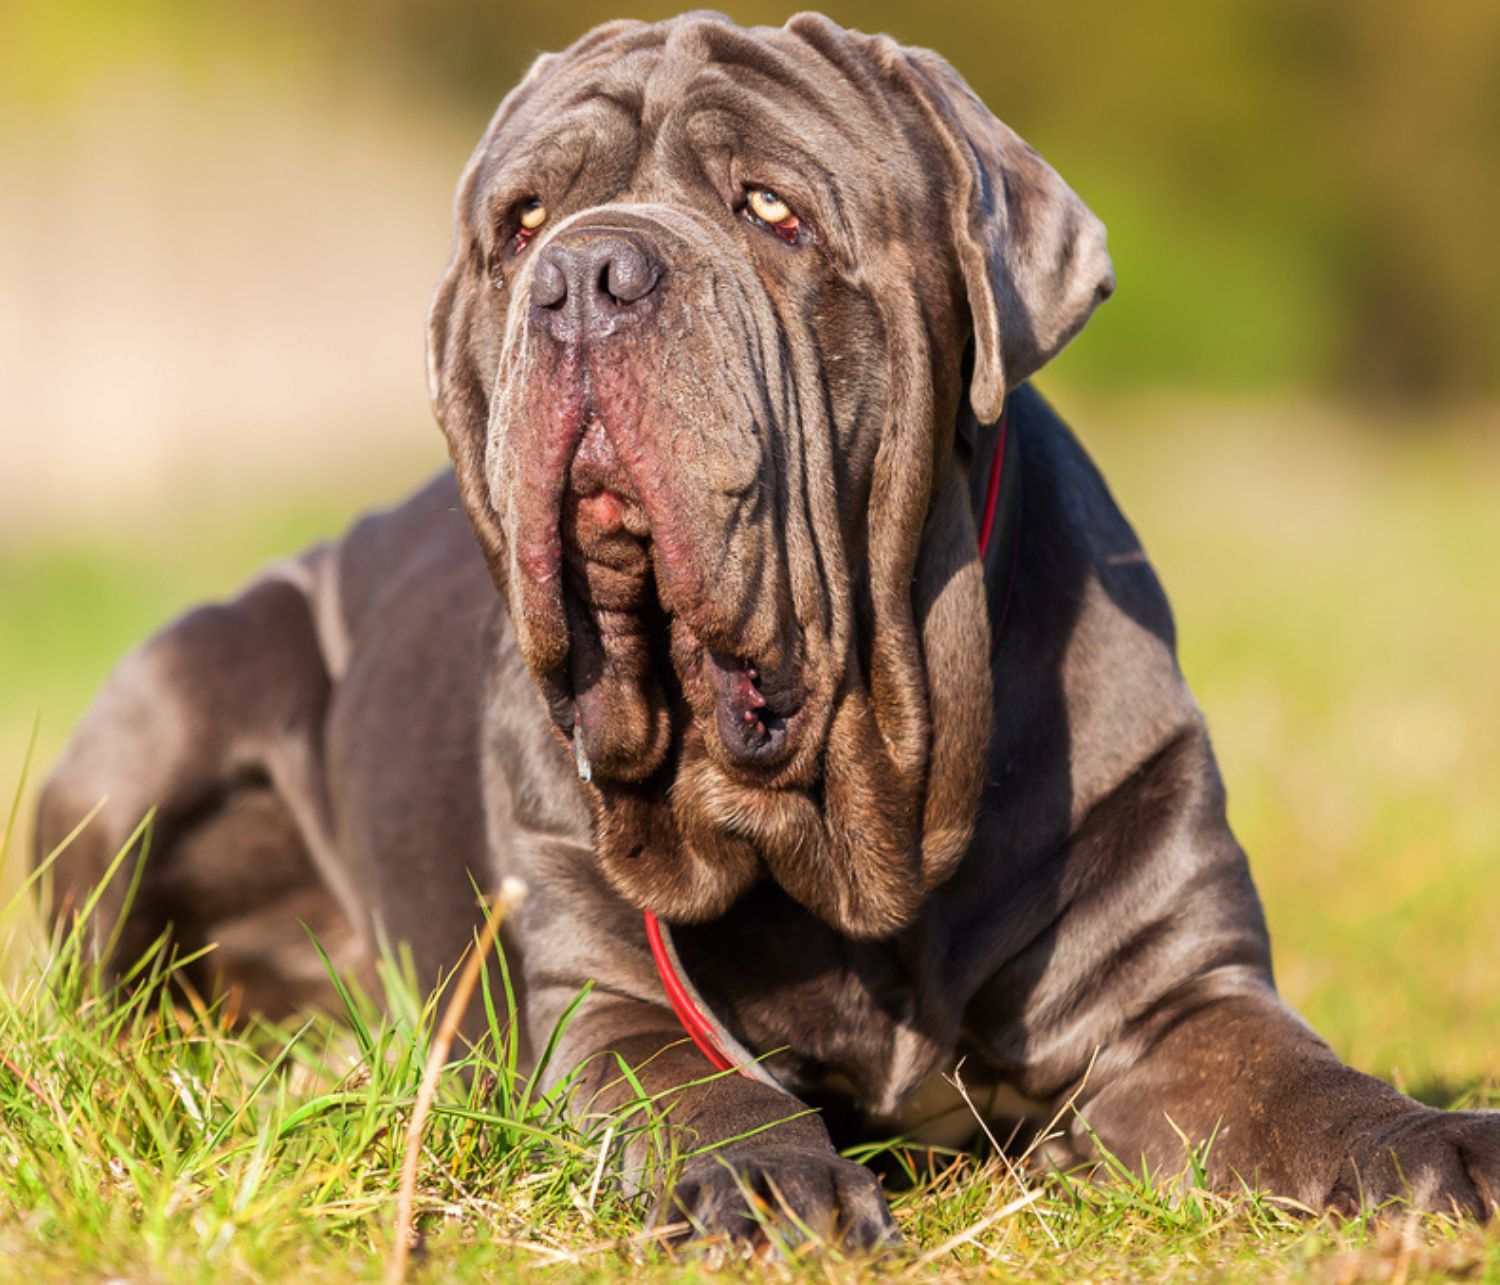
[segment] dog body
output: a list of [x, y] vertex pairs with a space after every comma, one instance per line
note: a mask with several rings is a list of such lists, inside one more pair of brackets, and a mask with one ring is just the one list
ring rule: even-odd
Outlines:
[[[44, 794], [38, 844], [45, 851], [107, 794], [103, 812], [62, 857], [63, 890], [87, 887], [148, 808], [159, 805], [158, 839], [121, 950], [144, 946], [169, 922], [187, 944], [216, 939], [218, 979], [269, 1011], [324, 997], [297, 920], [310, 922], [350, 967], [368, 967], [380, 940], [408, 943], [425, 982], [456, 962], [480, 918], [473, 889], [519, 874], [531, 893], [504, 931], [530, 1058], [584, 985], [593, 984], [548, 1072], [587, 1066], [576, 1100], [606, 1108], [627, 1091], [606, 1052], [628, 1060], [699, 1145], [755, 1134], [688, 1166], [665, 1205], [705, 1232], [747, 1232], [744, 1186], [776, 1192], [800, 1218], [868, 1245], [893, 1232], [877, 1183], [837, 1154], [809, 1099], [865, 1130], [954, 1124], [930, 1090], [953, 1066], [991, 1114], [1045, 1117], [1074, 1099], [1050, 1154], [1063, 1164], [1092, 1157], [1095, 1137], [1128, 1162], [1175, 1173], [1188, 1140], [1206, 1142], [1216, 1182], [1254, 1181], [1309, 1204], [1355, 1208], [1402, 1194], [1424, 1206], [1490, 1213], [1500, 1192], [1500, 1120], [1427, 1109], [1341, 1063], [1275, 996], [1265, 926], [1200, 715], [1177, 669], [1170, 609], [1134, 535], [1071, 433], [1025, 382], [1114, 287], [1101, 229], [1079, 200], [934, 57], [804, 16], [772, 32], [696, 15], [659, 25], [615, 24], [540, 62], [498, 113], [460, 185], [456, 250], [433, 310], [431, 383], [455, 466], [407, 501], [263, 576], [232, 601], [191, 612], [122, 663], [79, 730]], [[681, 967], [717, 1019], [771, 1074], [713, 1079], [665, 1000], [642, 911], [668, 922]], [[977, 555], [977, 461], [1002, 410], [1018, 480], [1011, 556], [998, 571]]]

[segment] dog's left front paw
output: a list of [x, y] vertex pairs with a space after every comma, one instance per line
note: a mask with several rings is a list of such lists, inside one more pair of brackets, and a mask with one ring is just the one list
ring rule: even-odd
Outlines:
[[843, 1248], [865, 1251], [899, 1243], [899, 1233], [877, 1179], [868, 1169], [824, 1150], [799, 1147], [732, 1149], [690, 1162], [672, 1190], [663, 1196], [651, 1218], [653, 1228], [677, 1227], [667, 1240], [678, 1244], [696, 1240], [717, 1240], [729, 1244], [760, 1247], [773, 1239], [789, 1244], [811, 1238]]
[[1343, 1167], [1328, 1198], [1329, 1206], [1345, 1215], [1400, 1202], [1418, 1210], [1441, 1212], [1485, 1220], [1500, 1212], [1500, 1111], [1449, 1112], [1422, 1107], [1373, 1128]]

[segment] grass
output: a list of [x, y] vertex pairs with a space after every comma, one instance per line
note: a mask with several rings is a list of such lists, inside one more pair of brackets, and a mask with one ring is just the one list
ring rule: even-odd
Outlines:
[[[1225, 407], [1140, 402], [1125, 408], [1064, 403], [1144, 538], [1176, 605], [1184, 667], [1208, 715], [1230, 787], [1232, 821], [1250, 852], [1273, 930], [1281, 988], [1345, 1056], [1440, 1105], [1500, 1105], [1500, 931], [1500, 725], [1499, 448], [1461, 423], [1382, 435], [1320, 407]], [[290, 1029], [231, 1027], [214, 1004], [162, 989], [113, 994], [70, 931], [40, 935], [21, 897], [0, 927], [12, 935], [0, 1011], [0, 1279], [168, 1281], [380, 1279], [388, 1261], [405, 1132], [442, 998], [417, 996], [399, 959], [386, 960], [381, 996], [349, 990], [346, 1010]], [[892, 1196], [909, 1247], [872, 1270], [911, 1280], [1233, 1279], [1418, 1280], [1456, 1275], [1500, 1281], [1500, 1236], [1434, 1219], [1340, 1226], [1306, 1219], [1260, 1196], [1205, 1193], [1189, 1156], [1163, 1190], [1125, 1178], [1012, 1173], [992, 1158], [951, 1158]], [[504, 995], [491, 995], [492, 1032], [446, 1074], [425, 1137], [417, 1188], [427, 1269], [434, 1279], [503, 1280], [543, 1270], [557, 1279], [694, 1279], [741, 1269], [669, 1262], [640, 1233], [641, 1208], [601, 1178], [596, 1151], [606, 1131], [645, 1130], [663, 1167], [673, 1158], [648, 1102], [582, 1126], [563, 1124], [557, 1100], [528, 1096], [503, 1036]], [[0, 771], [17, 780], [38, 710], [43, 766], [114, 656], [164, 615], [197, 596], [225, 592], [262, 560], [341, 527], [357, 496], [290, 493], [207, 514], [144, 513], [90, 534], [87, 521], [36, 532], [0, 551]], [[869, 1274], [865, 1263], [796, 1256], [770, 1276], [845, 1280]], [[12, 890], [25, 846], [26, 806], [6, 829]], [[140, 964], [149, 976], [174, 966], [164, 944]]]
[[[118, 985], [108, 982], [86, 945], [85, 912], [54, 932], [0, 1009], [0, 1257], [34, 1280], [382, 1280], [393, 1252], [392, 1216], [420, 1080], [444, 994], [419, 997], [401, 960], [385, 959], [379, 1003], [340, 978], [343, 1011], [286, 1029], [264, 1023], [230, 1026], [221, 1005], [163, 983], [185, 962], [159, 941]], [[1201, 1156], [1185, 1155], [1183, 1170], [1160, 1185], [1134, 1177], [1111, 1157], [1096, 1178], [1024, 1170], [993, 1157], [911, 1154], [894, 1142], [855, 1157], [881, 1152], [898, 1180], [893, 1205], [908, 1246], [873, 1263], [768, 1227], [785, 1257], [759, 1266], [781, 1279], [1044, 1279], [1200, 1277], [1261, 1280], [1270, 1266], [1291, 1277], [1416, 1280], [1453, 1273], [1500, 1278], [1500, 1238], [1442, 1218], [1346, 1224], [1316, 1221], [1259, 1194], [1218, 1195], [1201, 1187]], [[632, 1132], [645, 1135], [654, 1175], [670, 1174], [678, 1164], [659, 1104], [643, 1097], [607, 1116], [564, 1114], [570, 1088], [533, 1096], [506, 1032], [514, 996], [483, 987], [487, 1033], [446, 1066], [415, 1166], [421, 1277], [457, 1281], [518, 1279], [545, 1266], [557, 1278], [647, 1281], [744, 1274], [747, 1264], [712, 1250], [682, 1263], [640, 1227], [641, 1207], [607, 1179], [602, 1157]], [[127, 864], [145, 844], [144, 835], [119, 855]], [[10, 919], [25, 905], [19, 894], [3, 912]]]

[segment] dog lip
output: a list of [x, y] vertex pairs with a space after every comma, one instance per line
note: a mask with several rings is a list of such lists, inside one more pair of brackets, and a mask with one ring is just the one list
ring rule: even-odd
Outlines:
[[649, 569], [650, 524], [645, 509], [601, 421], [595, 414], [588, 414], [577, 448], [567, 466], [561, 498], [561, 525], [565, 557], [571, 569], [584, 572], [585, 579], [592, 579], [585, 568], [591, 565], [629, 573], [639, 582], [640, 596], [644, 597]]
[[627, 503], [640, 505], [641, 498], [619, 455], [603, 420], [591, 411], [587, 416], [577, 447], [568, 465], [567, 487], [577, 495], [590, 496], [603, 492], [611, 492]]
[[[792, 684], [766, 682], [759, 667], [752, 661], [710, 648], [705, 652], [707, 678], [714, 695], [715, 722], [721, 744], [734, 761], [743, 765], [767, 766], [777, 764], [785, 757], [800, 702], [792, 693]], [[778, 689], [785, 694], [775, 698], [767, 694]]]

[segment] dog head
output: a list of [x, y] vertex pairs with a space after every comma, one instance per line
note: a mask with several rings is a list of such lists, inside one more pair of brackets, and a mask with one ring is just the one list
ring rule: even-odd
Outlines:
[[896, 932], [963, 855], [978, 803], [990, 720], [988, 624], [972, 519], [951, 455], [959, 417], [995, 420], [1008, 390], [1057, 352], [1114, 286], [1101, 225], [1043, 161], [987, 110], [941, 58], [803, 14], [780, 29], [747, 29], [698, 13], [658, 24], [613, 23], [538, 61], [497, 112], [458, 186], [455, 249], [430, 317], [430, 384], [468, 512], [509, 610], [522, 654], [588, 784], [598, 860], [621, 893], [672, 921], [715, 917], [765, 873], [838, 929], [859, 938]]

